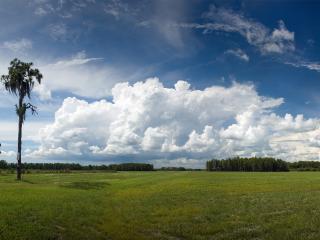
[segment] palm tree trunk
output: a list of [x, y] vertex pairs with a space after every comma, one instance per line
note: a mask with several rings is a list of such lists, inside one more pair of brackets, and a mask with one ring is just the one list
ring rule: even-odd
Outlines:
[[[19, 112], [18, 117], [19, 115], [18, 132], [18, 143], [17, 160], [17, 180], [21, 180], [21, 158], [22, 140], [22, 129], [23, 119], [22, 112]], [[22, 109], [22, 104], [23, 100], [21, 99], [19, 99], [19, 110]]]

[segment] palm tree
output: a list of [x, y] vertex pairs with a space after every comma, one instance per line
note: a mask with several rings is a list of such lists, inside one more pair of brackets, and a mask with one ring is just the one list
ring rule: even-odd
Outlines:
[[18, 105], [16, 105], [16, 113], [18, 116], [18, 131], [17, 166], [17, 180], [21, 180], [21, 157], [22, 135], [22, 126], [25, 120], [27, 109], [31, 110], [32, 115], [36, 113], [36, 107], [30, 103], [26, 103], [25, 100], [26, 97], [30, 99], [31, 97], [31, 93], [35, 84], [35, 80], [40, 84], [43, 76], [38, 69], [32, 69], [33, 63], [26, 63], [21, 61], [17, 59], [15, 59], [10, 62], [10, 66], [8, 69], [8, 75], [2, 75], [1, 80], [3, 83], [6, 90], [10, 93], [18, 97]]

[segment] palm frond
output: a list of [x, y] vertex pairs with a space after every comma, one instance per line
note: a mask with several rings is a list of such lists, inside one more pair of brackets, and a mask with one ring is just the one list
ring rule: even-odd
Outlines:
[[40, 84], [43, 76], [38, 69], [32, 68], [33, 64], [32, 62], [28, 63], [20, 61], [20, 60], [15, 58], [10, 62], [10, 66], [8, 68], [8, 75], [2, 75], [0, 79], [4, 86], [7, 91], [11, 94], [18, 96], [21, 101], [19, 108], [16, 104], [16, 112], [18, 115], [23, 117], [23, 121], [25, 118], [27, 108], [31, 110], [32, 114], [36, 114], [36, 107], [29, 103], [24, 103], [24, 98], [26, 97], [31, 98], [31, 94], [36, 82]]

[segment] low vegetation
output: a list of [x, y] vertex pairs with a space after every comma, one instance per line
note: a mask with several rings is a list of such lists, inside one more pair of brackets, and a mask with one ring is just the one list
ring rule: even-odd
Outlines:
[[256, 239], [320, 239], [320, 205], [320, 174], [316, 172], [228, 172], [186, 171], [174, 172], [156, 171], [148, 172], [109, 172], [87, 173], [81, 172], [65, 174], [26, 174], [21, 182], [14, 180], [14, 174], [0, 174], [0, 240], [89, 239], [137, 240], [152, 239], [191, 239], [195, 240], [216, 239], [235, 239], [239, 240]]

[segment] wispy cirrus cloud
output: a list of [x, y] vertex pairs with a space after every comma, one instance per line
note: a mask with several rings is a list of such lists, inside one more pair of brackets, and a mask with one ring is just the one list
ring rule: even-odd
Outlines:
[[320, 62], [301, 61], [297, 61], [295, 62], [286, 62], [286, 64], [299, 68], [304, 68], [315, 71], [320, 72]]
[[[181, 14], [182, 10], [178, 13], [174, 12], [173, 17], [162, 16], [160, 19], [155, 18], [147, 19], [138, 23], [139, 26], [144, 27], [154, 27], [161, 31], [166, 38], [167, 35], [168, 43], [172, 42], [175, 46], [183, 46], [183, 42], [181, 29], [201, 29], [203, 34], [209, 34], [215, 32], [237, 33], [244, 37], [249, 44], [257, 48], [262, 55], [273, 54], [283, 54], [295, 51], [295, 33], [288, 30], [283, 20], [279, 20], [278, 27], [271, 29], [258, 21], [248, 18], [241, 12], [237, 12], [230, 9], [210, 5], [209, 11], [202, 13], [201, 21], [197, 22], [187, 22], [181, 17], [175, 16]], [[178, 9], [173, 7], [168, 10], [173, 12], [173, 9]]]
[[94, 4], [97, 2], [94, 0], [58, 0], [54, 1], [50, 0], [33, 0], [30, 4], [35, 7], [34, 8], [34, 14], [40, 17], [46, 16], [51, 14], [55, 14], [63, 18], [68, 18], [73, 16], [73, 13], [83, 9], [89, 6], [90, 5]]
[[35, 8], [34, 13], [35, 15], [40, 16], [45, 16], [49, 14], [54, 12], [55, 10], [53, 6], [49, 3], [44, 1], [40, 6], [40, 4]]
[[94, 61], [103, 60], [103, 58], [91, 58], [87, 57], [86, 53], [85, 51], [81, 51], [75, 54], [75, 55], [68, 59], [57, 61], [56, 63], [52, 64], [52, 66], [57, 67], [67, 67], [81, 65]]
[[203, 18], [208, 21], [204, 23], [173, 23], [178, 27], [196, 29], [202, 29], [204, 34], [208, 34], [214, 32], [222, 32], [237, 33], [244, 37], [249, 44], [257, 48], [263, 54], [282, 54], [293, 51], [295, 50], [294, 37], [294, 32], [289, 31], [282, 20], [279, 20], [279, 27], [271, 30], [266, 26], [259, 22], [246, 17], [240, 12], [236, 12], [232, 10], [223, 8], [219, 8], [212, 5], [209, 11], [204, 13]]
[[225, 50], [225, 54], [234, 56], [238, 58], [243, 61], [248, 62], [250, 59], [248, 55], [241, 49], [237, 48], [239, 49], [230, 49], [226, 51]]
[[2, 48], [8, 49], [9, 50], [15, 53], [22, 53], [26, 51], [27, 50], [31, 49], [33, 45], [31, 40], [24, 38], [23, 38], [19, 40], [6, 41], [2, 44]]
[[79, 96], [93, 98], [100, 98], [110, 96], [112, 87], [115, 84], [124, 80], [132, 81], [143, 76], [150, 73], [150, 69], [144, 67], [137, 69], [137, 67], [128, 65], [119, 67], [110, 63], [110, 64], [103, 62], [103, 58], [97, 57], [88, 57], [85, 51], [80, 51], [72, 56], [63, 58], [40, 66], [46, 80], [43, 84], [42, 88], [37, 89], [38, 93], [47, 99], [50, 95], [48, 91], [65, 91]]
[[64, 23], [58, 23], [54, 24], [51, 24], [47, 26], [47, 31], [50, 37], [54, 40], [66, 40], [68, 37], [68, 33], [69, 33], [67, 25]]
[[117, 20], [119, 20], [120, 17], [126, 15], [133, 12], [132, 11], [131, 7], [130, 9], [128, 4], [120, 0], [109, 0], [111, 1], [107, 1], [104, 7], [104, 9], [105, 13], [112, 16]]

